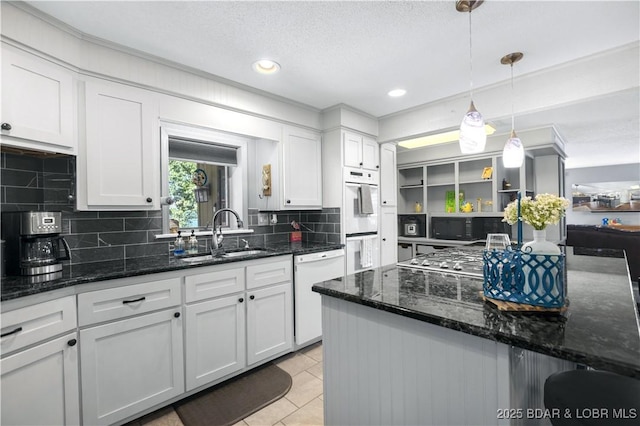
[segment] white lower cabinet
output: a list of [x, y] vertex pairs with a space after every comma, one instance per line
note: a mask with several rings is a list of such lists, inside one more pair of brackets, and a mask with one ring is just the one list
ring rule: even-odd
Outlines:
[[2, 400], [1, 425], [108, 425], [119, 424], [178, 399], [186, 393], [227, 379], [293, 350], [293, 311], [292, 256], [288, 255], [144, 276], [102, 282], [99, 289], [3, 312], [0, 363]]
[[78, 357], [77, 333], [74, 332], [9, 356], [0, 360], [2, 405], [0, 424], [5, 425], [80, 425], [79, 412]]
[[1, 407], [1, 425], [80, 425], [80, 406], [76, 309], [74, 295], [61, 298], [12, 310], [3, 310], [1, 317], [2, 334], [0, 338], [2, 357], [0, 361]]
[[83, 421], [84, 425], [109, 425], [161, 403], [184, 392], [182, 321], [180, 317], [180, 307], [161, 311], [85, 329], [80, 331]]
[[292, 289], [292, 283], [289, 281], [284, 283], [254, 290], [248, 291], [247, 314], [247, 360], [249, 365], [257, 363], [279, 353], [285, 352], [291, 349], [293, 344]]
[[246, 364], [245, 323], [245, 302], [243, 294], [239, 294], [206, 301], [192, 305], [186, 306], [186, 386], [188, 391], [221, 378], [244, 368]]
[[293, 347], [292, 268], [292, 256], [249, 261], [238, 264], [232, 269], [228, 266], [202, 268], [204, 272], [185, 276], [185, 292], [187, 296], [185, 332], [186, 336], [186, 384], [189, 391], [248, 369], [277, 356], [290, 352]]
[[82, 397], [82, 416], [84, 425], [110, 425], [146, 410], [184, 393], [184, 371], [181, 284], [183, 279], [176, 273], [115, 280], [111, 282], [112, 288], [78, 294], [80, 333], [80, 346]]

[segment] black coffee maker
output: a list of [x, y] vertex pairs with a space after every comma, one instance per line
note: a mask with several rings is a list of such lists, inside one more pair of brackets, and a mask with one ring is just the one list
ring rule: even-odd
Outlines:
[[2, 212], [2, 237], [6, 242], [6, 254], [5, 252], [7, 275], [22, 275], [29, 276], [51, 274], [56, 274], [62, 270], [62, 260], [70, 260], [70, 250], [66, 241], [60, 234], [62, 230], [61, 217], [61, 212], [40, 212], [29, 211], [25, 212]]

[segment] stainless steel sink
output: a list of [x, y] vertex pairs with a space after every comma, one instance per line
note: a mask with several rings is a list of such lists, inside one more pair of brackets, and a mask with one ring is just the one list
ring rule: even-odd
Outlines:
[[236, 257], [249, 256], [266, 252], [266, 250], [260, 249], [248, 249], [250, 250], [246, 250], [231, 252], [225, 253], [221, 256], [224, 258], [231, 258]]
[[247, 257], [258, 254], [267, 252], [267, 250], [261, 249], [247, 249], [243, 250], [235, 251], [225, 253], [215, 256], [210, 254], [198, 256], [188, 257], [180, 259], [183, 262], [191, 264], [202, 263], [213, 260], [217, 259], [234, 258], [243, 257]]

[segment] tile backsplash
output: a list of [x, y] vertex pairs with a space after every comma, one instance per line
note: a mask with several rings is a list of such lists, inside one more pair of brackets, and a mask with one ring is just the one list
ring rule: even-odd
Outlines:
[[[156, 240], [154, 236], [162, 232], [161, 211], [75, 211], [75, 156], [44, 156], [1, 152], [0, 157], [1, 174], [0, 179], [0, 207], [2, 211], [63, 211], [63, 234], [70, 246], [72, 254], [71, 264], [87, 266], [96, 261], [124, 262], [126, 259], [168, 254], [172, 242], [165, 240]], [[277, 225], [258, 226], [258, 210], [250, 210], [248, 219], [244, 221], [255, 233], [238, 236], [225, 236], [224, 246], [232, 248], [244, 245], [241, 239], [247, 240], [251, 246], [263, 246], [268, 243], [287, 242], [292, 228], [290, 224], [293, 219], [303, 225], [303, 241], [340, 243], [340, 208], [329, 208], [316, 211], [296, 211], [276, 212], [278, 220]], [[208, 250], [211, 240], [199, 238], [201, 251]]]

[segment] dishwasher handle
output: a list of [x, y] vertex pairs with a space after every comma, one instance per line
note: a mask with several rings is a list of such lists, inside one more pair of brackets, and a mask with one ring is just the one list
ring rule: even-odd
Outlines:
[[339, 250], [335, 250], [326, 252], [314, 253], [303, 255], [295, 256], [295, 264], [307, 263], [337, 258], [338, 257], [345, 257], [345, 252], [343, 248]]

